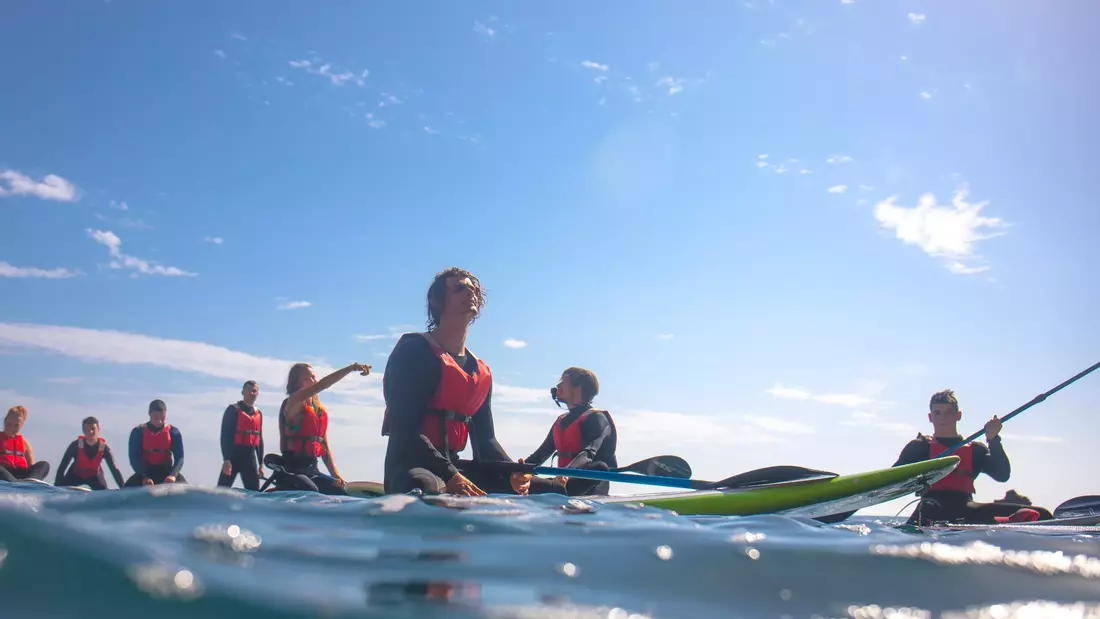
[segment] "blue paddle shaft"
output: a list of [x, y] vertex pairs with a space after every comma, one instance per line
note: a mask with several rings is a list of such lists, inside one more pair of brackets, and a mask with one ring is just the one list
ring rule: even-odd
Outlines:
[[639, 484], [679, 488], [692, 489], [692, 480], [661, 476], [656, 476], [583, 469], [536, 466], [534, 472], [541, 475], [561, 476], [603, 481]]

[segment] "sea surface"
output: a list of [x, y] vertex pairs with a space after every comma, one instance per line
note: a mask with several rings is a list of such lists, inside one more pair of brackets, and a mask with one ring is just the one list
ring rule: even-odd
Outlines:
[[368, 499], [297, 493], [260, 493], [182, 485], [88, 493], [31, 484], [0, 484], [0, 619], [198, 618], [480, 617], [546, 619], [736, 618], [1071, 617], [1100, 617], [1100, 529], [922, 531], [903, 526], [904, 518], [855, 517], [835, 525], [779, 516], [691, 518], [654, 508], [593, 504], [553, 495], [429, 501], [410, 495]]

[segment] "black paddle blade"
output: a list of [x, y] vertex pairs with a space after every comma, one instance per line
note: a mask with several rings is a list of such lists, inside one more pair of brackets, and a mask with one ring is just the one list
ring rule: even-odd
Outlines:
[[1095, 514], [1100, 512], [1100, 495], [1087, 495], [1078, 497], [1065, 501], [1053, 510], [1053, 516], [1056, 518], [1063, 518]]
[[646, 459], [624, 467], [612, 469], [612, 472], [632, 472], [650, 476], [660, 476], [686, 479], [691, 477], [692, 470], [688, 462], [680, 457], [672, 455], [662, 455]]
[[739, 474], [716, 482], [692, 481], [692, 488], [699, 490], [746, 488], [814, 478], [826, 479], [838, 477], [838, 473], [789, 465], [778, 465], [759, 469]]

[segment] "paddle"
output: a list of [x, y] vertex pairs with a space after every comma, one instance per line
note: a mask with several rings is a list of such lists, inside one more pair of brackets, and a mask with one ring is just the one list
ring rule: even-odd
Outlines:
[[[1021, 413], [1031, 407], [1044, 401], [1050, 396], [1100, 367], [1100, 362], [1097, 363], [1086, 369], [1043, 394], [1038, 395], [1029, 402], [1001, 418], [1002, 423]], [[960, 443], [940, 453], [937, 457], [945, 457], [981, 436], [985, 433], [984, 426], [982, 429], [968, 437]]]
[[[727, 489], [740, 488], [814, 479], [827, 479], [837, 477], [837, 473], [786, 465], [767, 467], [742, 473], [716, 482], [672, 477], [668, 476], [639, 474], [571, 468], [548, 467], [504, 462], [478, 462], [475, 466], [489, 466], [511, 472], [525, 472], [555, 476], [572, 477], [594, 480], [669, 487], [699, 490]], [[457, 467], [461, 468], [461, 462], [456, 462]]]
[[[673, 478], [690, 478], [692, 471], [688, 462], [679, 456], [669, 455], [663, 455], [647, 458], [624, 467], [610, 469], [610, 473], [623, 473], [627, 472], [650, 476], [661, 476]], [[535, 465], [509, 462], [498, 462], [484, 461], [475, 463], [468, 461], [458, 460], [455, 465], [461, 468], [463, 464], [468, 463], [478, 467], [488, 467], [509, 472], [529, 473], [533, 474], [541, 472], [535, 469], [550, 467], [539, 467]], [[573, 471], [582, 469], [560, 469]]]
[[1054, 509], [1052, 513], [1056, 519], [1084, 516], [1100, 513], [1100, 495], [1086, 495], [1067, 500]]

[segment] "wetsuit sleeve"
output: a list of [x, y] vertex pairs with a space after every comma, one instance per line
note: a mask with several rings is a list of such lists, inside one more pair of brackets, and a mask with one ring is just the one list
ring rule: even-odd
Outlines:
[[988, 475], [996, 481], [1003, 483], [1009, 480], [1011, 473], [1011, 466], [1000, 437], [998, 436], [990, 440], [988, 447], [980, 443], [974, 443], [973, 450], [976, 474], [983, 472]]
[[[256, 449], [257, 461], [262, 466], [265, 451], [264, 450], [264, 442], [262, 430], [263, 428], [263, 418], [262, 413], [259, 413], [261, 421], [261, 430], [259, 438], [259, 443]], [[256, 412], [259, 412], [258, 408]]]
[[182, 435], [177, 427], [172, 426], [170, 430], [171, 438], [171, 447], [173, 455], [173, 465], [171, 469], [170, 475], [174, 476], [178, 476], [182, 468], [184, 461], [184, 448]]
[[146, 472], [142, 458], [142, 438], [141, 427], [137, 426], [131, 431], [128, 448], [128, 453], [131, 467], [137, 475], [143, 478], [147, 477]]
[[423, 467], [447, 482], [458, 470], [431, 443], [420, 431], [426, 410], [438, 384], [441, 371], [440, 365], [426, 340], [417, 335], [404, 335], [395, 346], [386, 365], [383, 380], [383, 388], [387, 411], [384, 429], [390, 435], [390, 449], [394, 449], [399, 463], [410, 468]]
[[897, 460], [892, 466], [895, 467], [924, 461], [928, 460], [929, 450], [927, 443], [919, 439], [912, 439], [902, 450]]
[[529, 457], [525, 459], [525, 463], [538, 466], [543, 464], [554, 452], [553, 429], [551, 429], [542, 443]]
[[236, 426], [236, 409], [235, 405], [231, 405], [226, 408], [223, 414], [220, 437], [221, 450], [223, 461], [232, 459]]
[[512, 461], [495, 437], [495, 426], [491, 410], [492, 390], [492, 385], [490, 385], [489, 391], [483, 404], [474, 415], [470, 423], [473, 440], [473, 459], [477, 461]]
[[106, 445], [103, 458], [112, 474], [115, 481], [119, 488], [124, 487], [124, 481], [121, 472], [118, 468], [114, 458], [113, 453], [109, 446]]
[[581, 423], [580, 430], [583, 447], [570, 463], [567, 468], [582, 468], [595, 460], [597, 454], [603, 443], [611, 434], [611, 426], [606, 415], [601, 413], [593, 413], [584, 418]]
[[56, 470], [55, 480], [54, 485], [60, 485], [66, 473], [69, 466], [70, 462], [76, 458], [76, 451], [78, 447], [77, 440], [73, 440], [65, 451], [59, 464]]

